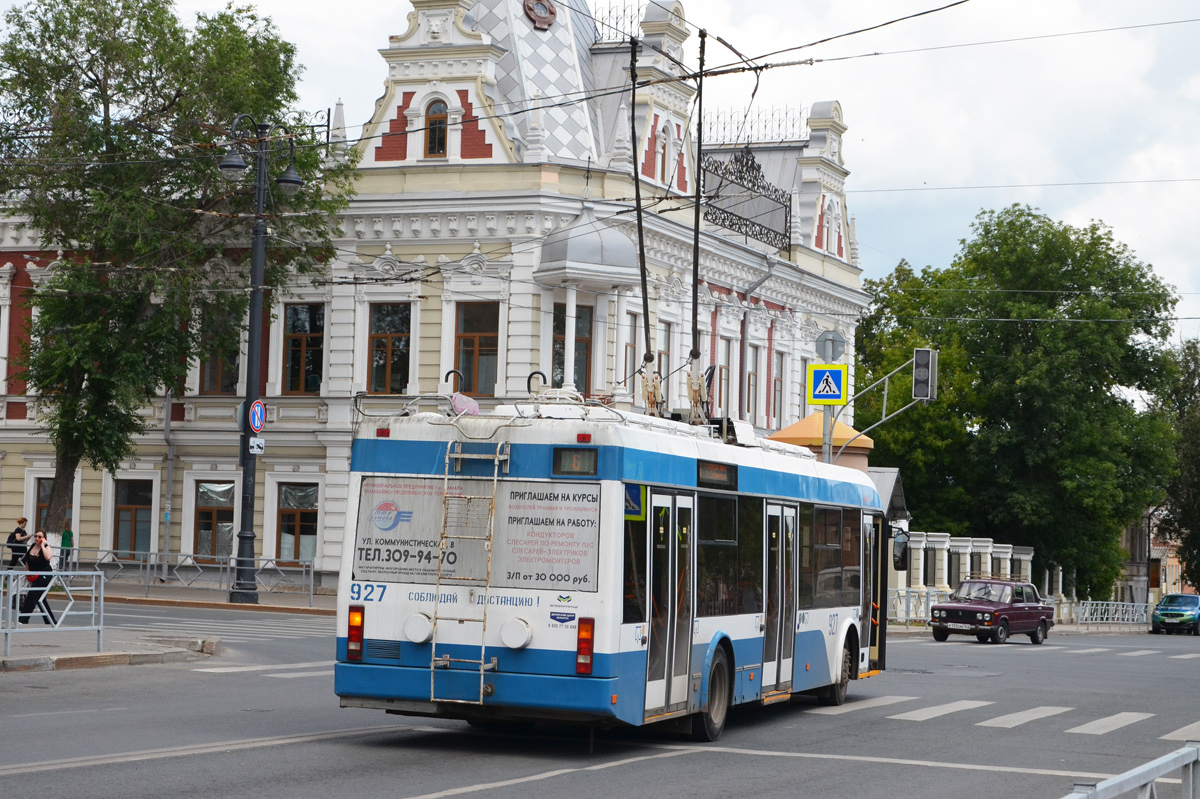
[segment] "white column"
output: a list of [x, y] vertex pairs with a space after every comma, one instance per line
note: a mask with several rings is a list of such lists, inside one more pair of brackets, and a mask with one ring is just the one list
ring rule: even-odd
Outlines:
[[577, 390], [574, 381], [576, 320], [577, 308], [577, 288], [567, 285], [566, 290], [564, 326], [565, 330], [564, 351], [564, 373], [563, 388], [572, 391]]
[[[462, 118], [465, 112], [461, 107], [448, 108], [447, 123], [447, 161], [454, 163], [461, 161]], [[499, 387], [503, 385], [499, 383], [495, 394], [500, 395]]]

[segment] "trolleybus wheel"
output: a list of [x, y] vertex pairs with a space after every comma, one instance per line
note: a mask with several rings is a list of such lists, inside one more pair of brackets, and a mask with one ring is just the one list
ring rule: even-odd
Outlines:
[[692, 718], [692, 739], [711, 742], [717, 740], [723, 732], [730, 704], [730, 675], [727, 657], [724, 648], [718, 647], [714, 653], [708, 680], [708, 700], [707, 707]]
[[837, 706], [844, 705], [852, 672], [852, 662], [849, 646], [844, 646], [842, 656], [840, 674], [837, 681], [820, 694], [819, 701], [824, 705]]

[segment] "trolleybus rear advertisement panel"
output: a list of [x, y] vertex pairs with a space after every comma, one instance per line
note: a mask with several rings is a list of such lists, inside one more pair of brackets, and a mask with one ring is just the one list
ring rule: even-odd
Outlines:
[[[485, 540], [488, 527], [488, 507], [493, 487], [492, 480], [460, 480], [446, 488], [439, 478], [387, 477], [365, 477], [362, 484], [353, 578], [362, 581], [426, 584], [437, 582], [440, 531], [445, 513], [448, 535], [461, 537], [449, 538], [442, 565], [442, 578], [486, 577], [489, 564]], [[501, 480], [496, 487], [495, 524], [490, 563], [491, 587], [596, 592], [600, 525], [600, 484], [574, 482], [558, 483]], [[443, 507], [443, 491], [451, 496]]]

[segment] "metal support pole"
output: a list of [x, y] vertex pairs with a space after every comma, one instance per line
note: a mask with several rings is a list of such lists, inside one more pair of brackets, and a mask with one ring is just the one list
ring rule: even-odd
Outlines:
[[[822, 462], [827, 463], [833, 463], [832, 443], [835, 419], [834, 408], [830, 405], [825, 405], [823, 409]], [[833, 354], [835, 343], [831, 340], [825, 340], [824, 362], [832, 364], [835, 360]], [[844, 385], [843, 392], [847, 389]]]
[[255, 534], [253, 526], [255, 506], [256, 455], [249, 452], [251, 432], [250, 419], [251, 407], [258, 398], [261, 352], [261, 338], [266, 242], [266, 224], [264, 216], [268, 186], [267, 180], [269, 155], [268, 136], [272, 126], [259, 123], [255, 154], [255, 212], [251, 259], [251, 277], [247, 341], [247, 361], [245, 395], [240, 422], [241, 426], [239, 458], [242, 464], [241, 526], [237, 536], [235, 580], [229, 594], [230, 603], [257, 604], [259, 600], [254, 569], [254, 548]]

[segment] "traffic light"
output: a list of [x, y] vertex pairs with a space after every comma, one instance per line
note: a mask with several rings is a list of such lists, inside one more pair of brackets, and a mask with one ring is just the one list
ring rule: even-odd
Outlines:
[[937, 397], [937, 351], [926, 348], [918, 348], [914, 350], [913, 365], [913, 388], [912, 395], [914, 399], [933, 401]]

